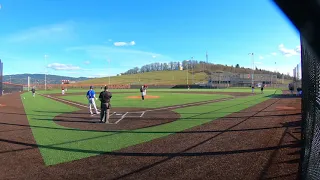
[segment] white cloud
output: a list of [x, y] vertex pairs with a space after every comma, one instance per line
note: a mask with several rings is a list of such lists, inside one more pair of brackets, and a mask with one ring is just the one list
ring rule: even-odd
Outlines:
[[271, 53], [271, 55], [276, 56], [277, 54], [278, 53], [275, 52]]
[[114, 46], [126, 46], [128, 44], [125, 42], [114, 42]]
[[263, 56], [259, 56], [260, 61], [261, 60], [265, 58]]
[[90, 61], [85, 61], [84, 64], [88, 64], [86, 65], [90, 64]]
[[90, 76], [92, 77], [96, 77], [97, 78], [102, 77], [106, 77], [110, 76], [106, 73], [102, 73], [98, 74], [94, 74]]
[[87, 46], [71, 47], [66, 49], [67, 52], [76, 51], [83, 52], [92, 60], [98, 61], [105, 65], [107, 68], [108, 64], [107, 59], [111, 59], [112, 64], [111, 66], [115, 67], [119, 67], [120, 69], [116, 70], [118, 74], [121, 68], [123, 70], [121, 71], [125, 71], [129, 68], [132, 68], [137, 66], [141, 66], [147, 64], [155, 62], [154, 55], [157, 59], [161, 59], [161, 62], [164, 62], [177, 61], [177, 60], [167, 56], [157, 53], [138, 50], [129, 49], [118, 47], [111, 47], [99, 45], [91, 45]]
[[65, 73], [69, 74], [80, 74], [80, 72], [71, 71], [69, 71]]
[[298, 55], [300, 55], [301, 50], [299, 46], [295, 46], [297, 47], [294, 49], [288, 49], [282, 44], [279, 45], [279, 50], [284, 56], [288, 57]]
[[45, 43], [52, 42], [62, 40], [64, 41], [73, 37], [74, 33], [74, 27], [75, 23], [71, 21], [70, 21], [62, 23], [43, 26], [30, 28], [10, 35], [5, 38], [7, 41], [13, 43], [30, 42], [34, 43], [35, 42], [47, 42]]
[[50, 64], [46, 67], [56, 70], [65, 70], [67, 71], [78, 70], [82, 69], [80, 67], [71, 65], [57, 63], [53, 63], [51, 64]]
[[152, 58], [156, 58], [157, 56], [156, 55], [152, 55]]
[[132, 42], [114, 42], [114, 46], [134, 46], [136, 44], [135, 41], [130, 41]]
[[128, 44], [133, 45], [137, 44], [134, 42], [136, 41], [132, 41]]

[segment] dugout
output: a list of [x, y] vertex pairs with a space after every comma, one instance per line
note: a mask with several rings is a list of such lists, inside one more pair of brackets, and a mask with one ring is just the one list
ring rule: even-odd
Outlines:
[[252, 75], [253, 77], [253, 82], [255, 86], [258, 86], [258, 84], [264, 84], [268, 86], [273, 85], [277, 83], [277, 76], [272, 74], [245, 74], [226, 72], [219, 71], [215, 72], [211, 72], [209, 76], [208, 77], [208, 86], [211, 87], [223, 88], [224, 87], [250, 87], [252, 84]]
[[5, 94], [10, 93], [23, 91], [23, 85], [8, 83], [7, 82], [3, 82], [2, 85], [2, 92]]

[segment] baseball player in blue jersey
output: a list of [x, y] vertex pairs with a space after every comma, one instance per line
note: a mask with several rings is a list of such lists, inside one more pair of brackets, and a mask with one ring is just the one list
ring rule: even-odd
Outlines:
[[87, 96], [86, 96], [89, 102], [89, 106], [90, 114], [93, 115], [92, 108], [92, 104], [96, 112], [96, 114], [100, 114], [99, 113], [96, 106], [95, 101], [95, 99], [97, 99], [95, 96], [95, 91], [94, 91], [92, 86], [90, 86], [90, 90], [87, 92]]

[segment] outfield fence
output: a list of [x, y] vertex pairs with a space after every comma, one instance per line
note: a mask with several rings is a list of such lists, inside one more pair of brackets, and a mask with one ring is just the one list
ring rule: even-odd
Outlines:
[[23, 91], [24, 89], [23, 90], [23, 85], [15, 84], [7, 83], [3, 82], [2, 85], [2, 90], [4, 94], [10, 93]]
[[320, 115], [320, 75], [319, 71], [320, 67], [320, 60], [302, 38], [301, 43], [302, 73], [302, 90], [303, 94], [302, 105], [302, 138], [303, 148], [301, 152], [301, 160], [302, 160], [300, 165], [301, 179], [320, 180]]

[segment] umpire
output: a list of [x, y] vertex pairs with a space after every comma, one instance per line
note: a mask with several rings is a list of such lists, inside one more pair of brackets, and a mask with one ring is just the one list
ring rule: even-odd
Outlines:
[[107, 123], [109, 123], [109, 118], [110, 110], [111, 106], [110, 101], [112, 97], [112, 93], [111, 92], [110, 93], [108, 88], [106, 85], [104, 88], [104, 91], [101, 92], [99, 96], [99, 100], [101, 101], [101, 107], [100, 122]]

